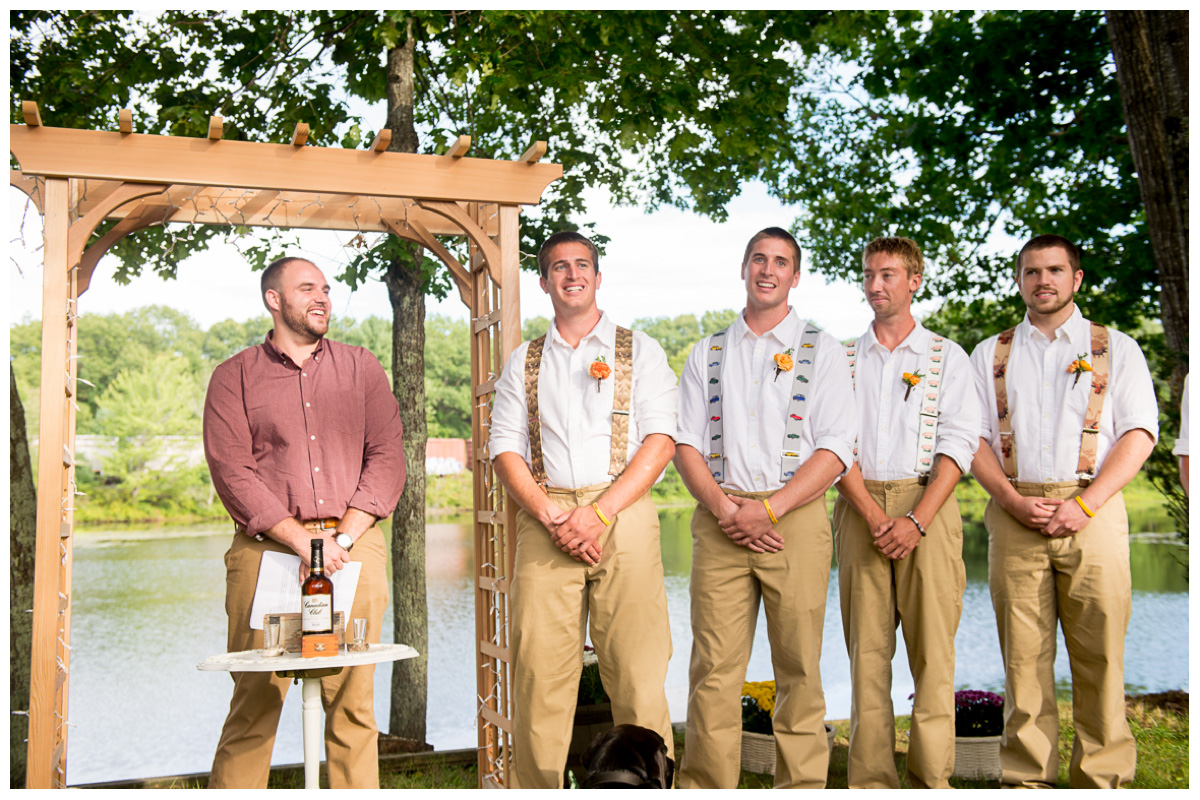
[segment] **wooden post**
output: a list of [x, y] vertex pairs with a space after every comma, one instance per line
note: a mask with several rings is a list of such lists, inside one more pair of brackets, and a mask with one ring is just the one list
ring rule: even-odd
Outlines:
[[62, 589], [61, 546], [64, 523], [68, 523], [63, 501], [72, 476], [67, 427], [69, 405], [65, 389], [69, 367], [68, 323], [70, 283], [67, 267], [69, 195], [68, 179], [48, 178], [45, 182], [41, 387], [39, 429], [37, 515], [32, 640], [32, 651], [27, 778], [27, 788], [53, 788], [65, 786], [65, 720], [56, 719], [58, 691], [66, 692], [66, 673], [55, 665], [63, 649], [59, 593]]

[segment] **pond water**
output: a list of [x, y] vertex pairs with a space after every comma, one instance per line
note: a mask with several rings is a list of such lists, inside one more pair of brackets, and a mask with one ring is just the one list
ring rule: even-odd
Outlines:
[[[225, 650], [224, 557], [231, 535], [225, 525], [132, 532], [82, 532], [76, 537], [68, 747], [68, 784], [77, 784], [208, 771], [226, 713], [232, 685], [228, 674], [196, 671], [198, 662]], [[427, 578], [430, 630], [428, 739], [438, 750], [475, 747], [473, 549], [466, 519], [429, 524], [427, 532]], [[1126, 649], [1126, 680], [1129, 691], [1189, 690], [1188, 587], [1181, 549], [1143, 532], [1132, 540], [1133, 608]], [[968, 584], [957, 638], [956, 686], [1002, 691], [1003, 671], [987, 585], [986, 536], [981, 525], [968, 525], [965, 540]], [[687, 665], [690, 649], [688, 582], [691, 554], [690, 509], [661, 510], [662, 542], [674, 652], [666, 683], [673, 720], [686, 717]], [[849, 667], [840, 622], [836, 566], [830, 579], [821, 667], [829, 719], [847, 719], [850, 708]], [[273, 764], [301, 763], [300, 688], [293, 685], [286, 702], [273, 755]], [[907, 713], [912, 685], [902, 644], [898, 644], [894, 668], [893, 699], [897, 713]], [[747, 678], [763, 681], [772, 677], [764, 620], [760, 618]], [[391, 666], [382, 664], [376, 671], [376, 720], [387, 725]], [[1135, 531], [1166, 530], [1167, 519], [1152, 515], [1134, 522]], [[1060, 632], [1056, 677], [1069, 687], [1069, 667]], [[391, 633], [390, 611], [384, 622], [385, 640]]]

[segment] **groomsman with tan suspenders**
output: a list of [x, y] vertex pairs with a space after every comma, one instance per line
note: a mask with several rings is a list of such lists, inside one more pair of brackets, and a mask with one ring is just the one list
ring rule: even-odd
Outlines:
[[1121, 490], [1137, 473], [1158, 439], [1158, 411], [1150, 373], [1138, 344], [1127, 335], [1083, 318], [1073, 299], [1083, 278], [1078, 247], [1058, 235], [1042, 235], [1027, 241], [1016, 259], [1016, 281], [1028, 311], [1021, 324], [981, 343], [970, 356], [983, 417], [973, 473], [991, 496], [984, 518], [989, 536], [989, 580], [1006, 672], [1005, 728], [1002, 740], [1002, 783], [1006, 786], [1053, 787], [1057, 781], [1058, 725], [1054, 675], [1056, 629], [1060, 620], [1071, 665], [1075, 735], [1069, 774], [1072, 788], [1117, 788], [1133, 779], [1137, 749], [1125, 717], [1123, 659], [1131, 602], [1128, 523]]
[[848, 350], [860, 417], [856, 466], [837, 484], [839, 495], [834, 508], [842, 621], [851, 667], [852, 693], [848, 778], [850, 788], [900, 788], [894, 761], [895, 732], [891, 691], [891, 662], [895, 653], [897, 624], [901, 624], [915, 687], [907, 763], [909, 782], [915, 788], [947, 788], [954, 764], [955, 708], [954, 694], [955, 636], [961, 614], [965, 577], [962, 521], [953, 491], [961, 474], [969, 469], [979, 441], [980, 412], [967, 354], [960, 346], [928, 331], [911, 316], [911, 302], [923, 279], [924, 261], [918, 245], [908, 238], [889, 237], [872, 240], [863, 251], [863, 287], [875, 320]]
[[561, 788], [582, 665], [585, 620], [589, 621], [604, 686], [611, 699], [614, 721], [647, 727], [663, 737], [669, 754], [674, 750], [670, 716], [664, 688], [671, 648], [657, 514], [647, 492], [673, 456], [676, 419], [676, 380], [661, 346], [646, 334], [616, 326], [597, 306], [596, 292], [602, 282], [595, 246], [579, 233], [561, 232], [549, 237], [538, 254], [542, 288], [550, 297], [556, 314], [546, 334], [515, 349], [496, 384], [489, 445], [494, 467], [511, 500], [519, 503], [510, 620], [513, 652], [514, 734], [513, 788]]
[[729, 328], [701, 340], [692, 350], [681, 377], [677, 469], [698, 504], [692, 518], [693, 549], [690, 591], [693, 645], [690, 664], [686, 748], [680, 776], [681, 788], [736, 788], [741, 731], [740, 699], [761, 599], [765, 609], [777, 692], [773, 720], [777, 757], [775, 787], [824, 788], [829, 755], [823, 724], [825, 708], [819, 665], [832, 546], [823, 493], [850, 464], [857, 419], [849, 372], [839, 341], [801, 319], [787, 301], [800, 279], [800, 249], [791, 235], [780, 228], [766, 228], [749, 240], [740, 272], [747, 292], [746, 309]]

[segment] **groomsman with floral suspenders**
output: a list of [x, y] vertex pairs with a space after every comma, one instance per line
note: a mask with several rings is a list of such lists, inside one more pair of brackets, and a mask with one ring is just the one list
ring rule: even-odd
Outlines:
[[1123, 661], [1131, 598], [1127, 518], [1121, 490], [1137, 473], [1155, 445], [1159, 416], [1151, 377], [1139, 345], [1127, 335], [1083, 318], [1073, 299], [1083, 280], [1078, 247], [1058, 235], [1041, 235], [1026, 243], [1016, 258], [1016, 282], [1028, 311], [1022, 323], [981, 343], [970, 356], [982, 413], [981, 440], [972, 471], [991, 496], [984, 519], [989, 535], [989, 580], [1006, 672], [1005, 729], [1002, 741], [1002, 781], [1005, 786], [1053, 787], [1057, 781], [1058, 727], [1054, 672], [1056, 629], [1060, 620], [1071, 664], [1075, 737], [1069, 771], [1071, 787], [1120, 787], [1135, 776], [1136, 746], [1125, 717]]
[[597, 307], [596, 292], [601, 283], [597, 249], [579, 233], [561, 232], [549, 237], [538, 254], [542, 288], [550, 297], [556, 314], [547, 334], [515, 349], [497, 382], [489, 446], [496, 472], [511, 500], [519, 504], [510, 621], [514, 663], [514, 788], [561, 788], [582, 665], [585, 620], [589, 620], [603, 684], [611, 698], [614, 722], [640, 725], [662, 735], [670, 755], [674, 744], [664, 686], [671, 648], [657, 514], [647, 492], [673, 456], [676, 421], [676, 380], [661, 346], [646, 334], [618, 327]]
[[765, 606], [777, 692], [773, 721], [777, 752], [775, 787], [822, 788], [826, 782], [829, 755], [823, 724], [825, 710], [819, 663], [833, 543], [823, 493], [852, 463], [851, 451], [856, 433], [855, 400], [840, 342], [802, 320], [788, 304], [789, 293], [800, 281], [800, 250], [790, 233], [770, 227], [752, 237], [741, 264], [747, 296], [745, 312], [727, 329], [702, 339], [692, 350], [681, 378], [676, 467], [698, 504], [692, 518], [693, 550], [690, 592], [693, 636], [685, 754], [680, 777], [680, 788], [735, 788], [738, 782], [741, 727], [740, 699], [761, 599]]
[[860, 430], [855, 466], [839, 483], [833, 518], [837, 538], [838, 576], [844, 634], [851, 664], [852, 693], [848, 777], [850, 788], [900, 788], [894, 761], [895, 733], [891, 691], [891, 663], [895, 652], [897, 623], [902, 624], [915, 690], [907, 763], [909, 782], [915, 788], [947, 788], [954, 764], [955, 706], [954, 696], [955, 636], [961, 614], [965, 577], [962, 522], [953, 490], [977, 450], [980, 413], [967, 354], [960, 346], [928, 331], [911, 316], [911, 302], [923, 279], [924, 261], [918, 245], [908, 238], [890, 237], [872, 240], [863, 251], [863, 288], [875, 319], [864, 334], [847, 349], [855, 384]]

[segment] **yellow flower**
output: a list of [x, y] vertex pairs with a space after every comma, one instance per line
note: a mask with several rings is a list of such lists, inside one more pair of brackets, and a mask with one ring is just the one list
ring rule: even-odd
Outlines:
[[1080, 377], [1085, 372], [1089, 372], [1093, 371], [1092, 367], [1086, 360], [1086, 354], [1079, 354], [1076, 360], [1072, 362], [1067, 369], [1067, 373], [1075, 375], [1075, 379], [1072, 385], [1072, 389], [1077, 385]]
[[775, 680], [759, 682], [745, 682], [742, 696], [749, 697], [755, 701], [759, 709], [769, 715], [773, 714], [775, 702]]
[[914, 373], [903, 373], [902, 382], [906, 384], [906, 388], [904, 400], [907, 401], [912, 388], [918, 384], [924, 376], [923, 374], [918, 371]]
[[794, 349], [790, 348], [781, 353], [775, 354], [773, 358], [776, 365], [775, 374], [776, 381], [781, 373], [793, 370], [794, 362], [791, 355]]

